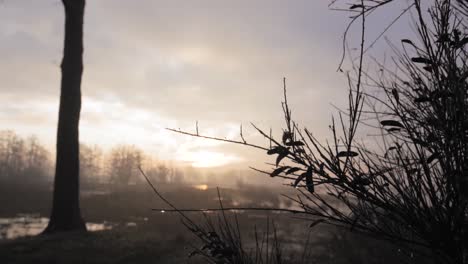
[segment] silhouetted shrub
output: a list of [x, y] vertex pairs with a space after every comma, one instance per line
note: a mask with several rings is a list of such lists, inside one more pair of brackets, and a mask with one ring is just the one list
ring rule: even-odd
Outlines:
[[[322, 222], [345, 228], [391, 242], [411, 256], [426, 257], [439, 263], [467, 263], [468, 259], [468, 123], [468, 51], [467, 18], [462, 9], [464, 4], [455, 7], [450, 0], [432, 0], [428, 10], [423, 10], [421, 0], [408, 1], [408, 9], [413, 11], [417, 32], [417, 39], [403, 39], [401, 52], [393, 45], [396, 56], [391, 66], [398, 70], [390, 71], [388, 66], [377, 62], [377, 75], [363, 70], [366, 18], [375, 10], [393, 1], [369, 1], [356, 1], [349, 7], [353, 13], [352, 22], [362, 20], [362, 38], [359, 61], [353, 68], [356, 75], [347, 74], [350, 88], [348, 110], [340, 112], [338, 121], [332, 120], [330, 127], [332, 143], [324, 143], [315, 137], [311, 131], [294, 121], [287, 100], [285, 82], [283, 107], [286, 124], [280, 140], [254, 125], [255, 129], [270, 141], [270, 148], [248, 143], [241, 134], [241, 140], [207, 137], [197, 134], [173, 130], [180, 133], [234, 143], [262, 149], [275, 158], [274, 168], [264, 172], [272, 177], [279, 177], [290, 180], [292, 186], [298, 189], [299, 197], [290, 197], [314, 225]], [[358, 128], [365, 128], [365, 133], [380, 135], [360, 142]]]

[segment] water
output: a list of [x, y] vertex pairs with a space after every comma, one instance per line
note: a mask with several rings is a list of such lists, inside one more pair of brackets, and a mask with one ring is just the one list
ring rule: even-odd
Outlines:
[[[15, 217], [9, 218], [0, 218], [0, 240], [7, 239], [13, 239], [21, 237], [38, 235], [40, 233], [45, 229], [48, 223], [49, 219], [35, 214], [20, 214]], [[105, 230], [109, 230], [113, 228], [114, 224], [105, 221], [101, 223], [86, 223], [87, 230], [92, 232]]]
[[191, 186], [195, 189], [203, 191], [205, 191], [210, 187], [206, 184], [199, 184]]
[[80, 192], [80, 196], [83, 197], [101, 196], [105, 195], [109, 195], [110, 193], [110, 191], [94, 190], [81, 190]]

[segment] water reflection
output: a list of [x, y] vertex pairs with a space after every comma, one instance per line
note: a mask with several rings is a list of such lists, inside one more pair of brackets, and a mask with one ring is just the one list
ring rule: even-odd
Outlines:
[[[18, 215], [17, 217], [9, 218], [0, 218], [0, 239], [13, 239], [26, 236], [32, 236], [37, 235], [43, 231], [46, 227], [48, 223], [49, 219], [38, 215], [31, 214], [29, 215]], [[108, 230], [113, 228], [113, 224], [105, 221], [101, 223], [86, 223], [88, 231], [94, 232], [95, 231]]]
[[136, 227], [137, 225], [137, 223], [133, 222], [127, 222], [126, 225], [128, 227]]
[[195, 189], [204, 191], [208, 189], [208, 185], [204, 184], [201, 184], [197, 185], [193, 185], [193, 186]]

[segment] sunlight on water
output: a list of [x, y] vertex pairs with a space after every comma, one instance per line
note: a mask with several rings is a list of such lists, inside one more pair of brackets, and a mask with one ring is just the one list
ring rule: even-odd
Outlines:
[[[41, 217], [37, 215], [18, 215], [17, 217], [9, 218], [0, 218], [0, 240], [5, 239], [13, 239], [26, 236], [32, 236], [37, 235], [43, 231], [46, 227], [49, 219], [44, 217]], [[87, 229], [92, 232], [97, 231], [108, 230], [112, 229], [113, 225], [105, 221], [102, 223], [86, 223]]]
[[195, 189], [204, 191], [208, 189], [208, 185], [204, 184], [198, 184], [200, 185], [195, 185], [193, 186]]
[[128, 227], [136, 227], [137, 225], [137, 223], [133, 222], [127, 222], [126, 225]]

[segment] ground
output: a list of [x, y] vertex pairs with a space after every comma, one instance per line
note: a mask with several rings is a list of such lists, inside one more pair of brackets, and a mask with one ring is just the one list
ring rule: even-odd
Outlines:
[[[197, 258], [188, 258], [194, 247], [202, 247], [194, 234], [184, 227], [177, 214], [150, 210], [152, 208], [164, 206], [146, 186], [114, 187], [107, 189], [97, 188], [83, 192], [81, 201], [83, 216], [88, 222], [99, 223], [108, 223], [113, 229], [102, 231], [83, 233], [70, 233], [46, 236], [35, 236], [10, 240], [0, 240], [0, 263], [5, 264], [69, 263], [207, 263]], [[248, 242], [254, 241], [254, 230], [265, 233], [267, 220], [274, 221], [285, 257], [292, 259], [300, 255], [307, 240], [308, 250], [306, 261], [297, 263], [347, 263], [401, 263], [397, 248], [367, 237], [358, 236], [345, 230], [338, 230], [331, 226], [322, 224], [309, 228], [311, 221], [299, 219], [294, 215], [285, 214], [241, 212], [237, 214], [242, 237]], [[34, 214], [38, 217], [47, 217], [50, 210], [50, 188], [46, 187], [18, 185], [0, 185], [0, 218], [7, 219], [23, 214]], [[281, 191], [252, 186], [245, 186], [241, 189], [221, 189], [224, 206], [265, 207], [277, 207], [292, 206], [286, 201], [278, 198]], [[165, 196], [181, 208], [215, 208], [219, 206], [216, 187], [200, 190], [187, 186], [174, 186], [160, 186]], [[197, 223], [204, 224], [203, 216], [199, 213], [191, 213], [190, 217]], [[216, 219], [216, 214], [208, 214], [212, 219]], [[0, 230], [5, 229], [0, 220]], [[232, 212], [227, 218], [234, 219]]]
[[96, 232], [80, 233], [70, 233], [55, 235], [26, 238], [9, 241], [0, 242], [0, 255], [1, 263], [7, 264], [12, 263], [19, 263], [23, 264], [30, 263], [46, 263], [50, 264], [57, 263], [101, 263], [99, 264], [111, 263], [183, 263], [187, 262], [188, 249], [181, 247], [174, 247], [177, 241], [172, 238], [163, 239], [159, 237], [155, 238], [153, 234], [147, 232], [143, 233], [135, 231], [135, 228], [123, 228]]

